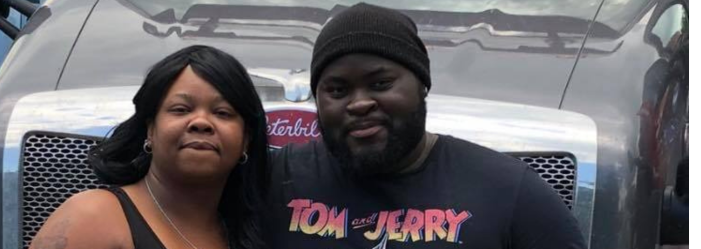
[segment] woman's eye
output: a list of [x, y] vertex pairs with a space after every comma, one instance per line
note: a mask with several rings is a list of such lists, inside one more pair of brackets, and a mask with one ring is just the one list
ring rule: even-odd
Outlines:
[[225, 110], [217, 110], [219, 111], [215, 111], [215, 115], [222, 117], [229, 118], [234, 116], [236, 115], [232, 112]]
[[169, 112], [179, 114], [181, 114], [189, 112], [189, 109], [187, 107], [181, 106], [176, 106], [169, 109]]

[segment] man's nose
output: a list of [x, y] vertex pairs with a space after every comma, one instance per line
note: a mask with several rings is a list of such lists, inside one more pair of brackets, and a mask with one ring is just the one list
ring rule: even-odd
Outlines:
[[346, 107], [347, 111], [353, 115], [365, 115], [377, 109], [378, 105], [377, 101], [372, 98], [367, 94], [363, 93], [355, 94], [354, 99]]

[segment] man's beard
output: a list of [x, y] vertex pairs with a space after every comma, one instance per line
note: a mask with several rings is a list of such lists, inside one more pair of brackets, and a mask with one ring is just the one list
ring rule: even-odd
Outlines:
[[320, 127], [325, 145], [331, 153], [338, 161], [344, 170], [357, 177], [367, 177], [387, 175], [403, 170], [398, 163], [408, 156], [411, 151], [416, 147], [423, 137], [425, 131], [426, 109], [426, 101], [421, 97], [421, 102], [415, 111], [410, 113], [406, 116], [400, 117], [396, 117], [389, 124], [385, 124], [388, 134], [388, 138], [384, 149], [375, 151], [365, 151], [354, 155], [351, 151], [345, 139], [346, 134], [339, 138], [333, 137], [327, 129], [321, 123]]

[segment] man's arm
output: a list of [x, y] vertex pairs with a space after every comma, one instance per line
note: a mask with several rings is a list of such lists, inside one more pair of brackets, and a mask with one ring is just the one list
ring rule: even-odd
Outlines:
[[511, 233], [510, 239], [511, 248], [518, 249], [585, 249], [583, 237], [577, 222], [572, 213], [565, 205], [563, 201], [552, 188], [538, 176], [538, 174], [529, 168], [524, 172], [519, 195], [517, 199], [512, 218]]

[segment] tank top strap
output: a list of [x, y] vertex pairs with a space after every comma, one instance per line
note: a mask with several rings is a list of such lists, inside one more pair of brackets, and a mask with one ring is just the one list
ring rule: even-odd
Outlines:
[[109, 187], [107, 190], [114, 194], [119, 201], [126, 217], [130, 230], [135, 249], [167, 249], [165, 247], [147, 223], [125, 191], [118, 187]]

